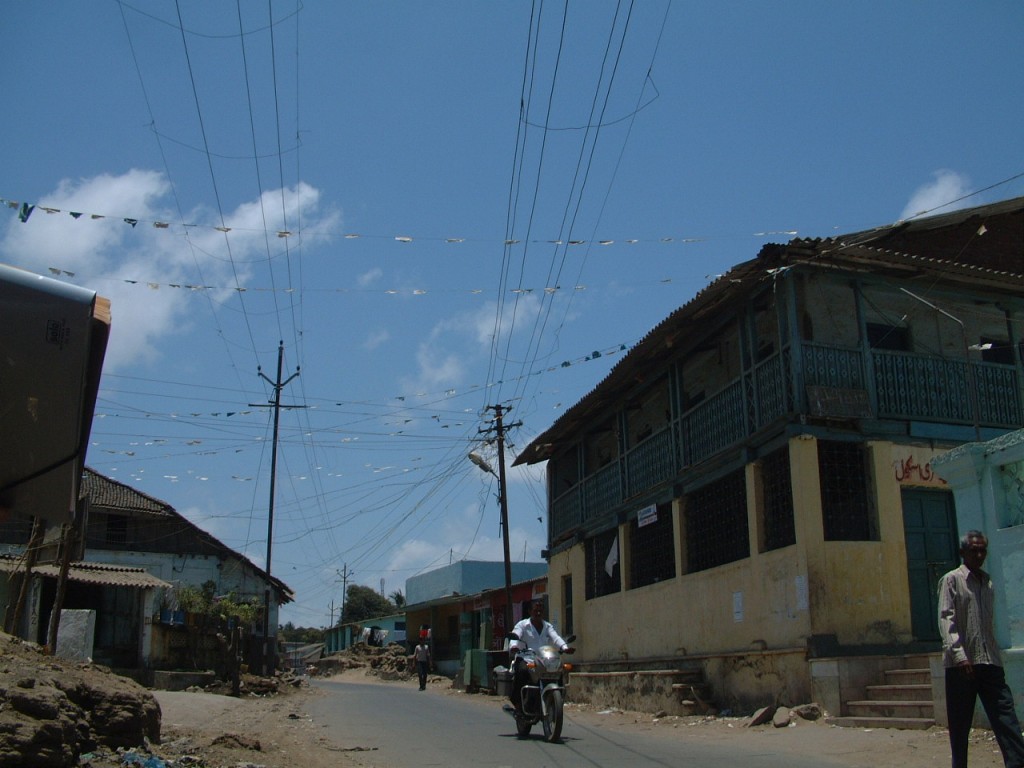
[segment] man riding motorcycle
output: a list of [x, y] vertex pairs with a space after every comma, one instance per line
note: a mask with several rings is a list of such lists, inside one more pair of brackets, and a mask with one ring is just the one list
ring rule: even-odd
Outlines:
[[509, 650], [513, 675], [513, 684], [510, 699], [517, 712], [521, 712], [521, 689], [528, 681], [528, 674], [517, 662], [520, 649], [528, 648], [538, 652], [542, 646], [549, 645], [558, 648], [562, 653], [572, 654], [576, 651], [557, 633], [552, 624], [543, 618], [544, 604], [542, 600], [534, 600], [530, 606], [529, 616], [517, 623], [513, 629], [513, 633], [517, 638], [510, 641]]

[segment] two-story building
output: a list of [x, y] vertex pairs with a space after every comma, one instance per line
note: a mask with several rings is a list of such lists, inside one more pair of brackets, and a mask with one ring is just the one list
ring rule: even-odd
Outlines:
[[863, 670], [890, 666], [908, 652], [937, 649], [935, 585], [940, 574], [957, 563], [957, 526], [953, 495], [928, 464], [932, 457], [963, 443], [990, 439], [1022, 426], [1022, 322], [1024, 318], [1024, 198], [847, 235], [764, 246], [755, 259], [738, 264], [666, 318], [621, 359], [604, 380], [529, 444], [515, 463], [547, 462], [549, 594], [555, 622], [571, 613], [578, 649], [577, 668], [606, 671], [689, 666], [701, 669], [719, 706], [741, 707], [819, 700], [838, 714], [848, 698], [863, 692]]

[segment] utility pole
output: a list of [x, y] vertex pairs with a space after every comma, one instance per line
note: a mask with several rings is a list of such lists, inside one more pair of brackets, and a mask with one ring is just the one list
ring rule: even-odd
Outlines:
[[264, 599], [263, 644], [262, 652], [263, 658], [263, 671], [265, 675], [272, 675], [276, 665], [273, 650], [270, 646], [270, 605], [271, 583], [271, 565], [277, 455], [280, 409], [285, 408], [301, 408], [306, 406], [294, 405], [281, 405], [280, 399], [282, 388], [299, 375], [299, 368], [287, 379], [282, 381], [283, 352], [284, 350], [283, 341], [279, 341], [276, 380], [272, 380], [263, 373], [261, 366], [258, 366], [258, 375], [273, 386], [274, 398], [267, 404], [250, 404], [250, 407], [273, 407], [274, 411], [268, 519], [266, 566], [265, 569], [267, 577]]
[[343, 587], [341, 609], [339, 616], [339, 622], [344, 621], [345, 615], [345, 605], [347, 589], [347, 582], [354, 574], [354, 572], [348, 569], [347, 563], [345, 563], [340, 571], [336, 570], [337, 575], [340, 576]]
[[[495, 414], [495, 424], [493, 428], [496, 436], [498, 451], [498, 472], [496, 473], [484, 459], [477, 454], [469, 453], [469, 459], [482, 469], [496, 476], [499, 482], [499, 498], [503, 545], [505, 589], [504, 634], [510, 633], [512, 629], [512, 588], [508, 511], [507, 486], [505, 469], [504, 450], [505, 432], [510, 428], [521, 426], [523, 422], [517, 422], [507, 425], [503, 423], [503, 417], [508, 411], [498, 404], [493, 406], [487, 406], [486, 410], [492, 410]], [[481, 433], [489, 433], [491, 428], [480, 430]]]

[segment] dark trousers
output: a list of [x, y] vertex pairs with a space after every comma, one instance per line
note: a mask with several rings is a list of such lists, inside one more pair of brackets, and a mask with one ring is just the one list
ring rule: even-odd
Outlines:
[[516, 710], [522, 710], [522, 689], [529, 681], [529, 674], [517, 658], [512, 662], [513, 680], [513, 684], [512, 691], [509, 698]]
[[1012, 694], [1005, 680], [1003, 667], [989, 665], [973, 665], [973, 678], [966, 675], [962, 667], [946, 668], [945, 683], [950, 744], [952, 755], [952, 768], [968, 768], [968, 739], [973, 719], [976, 701], [979, 697], [993, 730], [994, 735], [1001, 750], [1006, 768], [1024, 768], [1024, 740], [1015, 710]]
[[417, 661], [416, 664], [419, 681], [419, 686], [421, 690], [424, 690], [426, 685], [428, 673], [428, 668], [429, 662], [425, 661]]

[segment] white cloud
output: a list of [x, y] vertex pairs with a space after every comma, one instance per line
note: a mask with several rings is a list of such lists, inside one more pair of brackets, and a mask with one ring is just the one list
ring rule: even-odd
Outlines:
[[[225, 226], [233, 228], [229, 235], [212, 228], [221, 224], [215, 213], [198, 209], [184, 213], [185, 220], [196, 227], [155, 228], [152, 222], [180, 222], [169, 200], [170, 186], [162, 174], [153, 171], [131, 170], [119, 176], [105, 174], [88, 179], [62, 180], [53, 192], [41, 197], [32, 216], [24, 224], [13, 216], [0, 241], [0, 260], [47, 276], [52, 268], [75, 274], [62, 276], [111, 300], [112, 326], [104, 367], [108, 372], [139, 361], [152, 362], [162, 358], [161, 347], [169, 337], [190, 329], [194, 301], [211, 299], [216, 302], [232, 299], [251, 276], [250, 262], [267, 259], [268, 241], [272, 259], [284, 248], [276, 234], [286, 223], [303, 219], [305, 239], [327, 237], [339, 218], [336, 213], [315, 217], [320, 192], [306, 184], [264, 192], [263, 199], [244, 203], [225, 215]], [[219, 289], [201, 293], [173, 286], [204, 285]], [[60, 213], [48, 215], [40, 207], [60, 208]], [[125, 216], [139, 221], [134, 227], [125, 222]], [[84, 213], [79, 219], [69, 216], [72, 211]], [[105, 218], [93, 219], [90, 214], [103, 214]]]
[[934, 172], [932, 181], [919, 187], [913, 194], [899, 218], [903, 220], [925, 214], [934, 210], [935, 214], [948, 212], [971, 205], [970, 200], [960, 200], [972, 191], [970, 179], [963, 175], [947, 169], [942, 169]]
[[446, 388], [463, 381], [466, 369], [462, 361], [462, 356], [455, 353], [447, 353], [439, 346], [424, 343], [420, 345], [416, 355], [418, 366], [418, 375], [415, 390], [433, 393], [437, 390]]
[[383, 270], [379, 268], [374, 268], [363, 274], [358, 276], [356, 281], [358, 286], [361, 288], [365, 288], [379, 280], [383, 275]]
[[[406, 540], [394, 550], [384, 572], [413, 575], [420, 572], [428, 572], [463, 559], [478, 561], [502, 562], [504, 558], [503, 540], [497, 531], [498, 513], [496, 505], [489, 500], [484, 511], [477, 505], [466, 506], [459, 512], [453, 511], [443, 519], [441, 528], [431, 533], [433, 541], [417, 538]], [[524, 550], [528, 562], [538, 562], [540, 550], [545, 546], [546, 529], [532, 517], [535, 526], [530, 526], [528, 520], [525, 528], [514, 524], [510, 525], [510, 559], [514, 562], [522, 562]]]
[[[519, 296], [517, 302], [514, 298], [503, 303], [497, 334], [500, 342], [510, 334], [519, 333], [531, 328], [536, 317], [541, 308], [541, 303], [538, 297], [532, 293]], [[477, 342], [485, 347], [489, 347], [495, 335], [495, 319], [497, 312], [497, 304], [489, 301], [470, 319]]]
[[[418, 366], [415, 376], [401, 382], [404, 391], [432, 393], [464, 383], [468, 365], [490, 349], [495, 333], [495, 319], [499, 306], [494, 302], [488, 302], [475, 311], [462, 313], [442, 320], [435, 324], [424, 341], [419, 344], [415, 358]], [[498, 347], [503, 351], [509, 333], [528, 339], [542, 305], [538, 297], [532, 294], [519, 297], [518, 305], [513, 301], [506, 302], [501, 311], [501, 321], [498, 325]]]
[[368, 350], [372, 350], [375, 349], [390, 339], [390, 333], [384, 329], [378, 329], [370, 333], [363, 343], [363, 347]]

